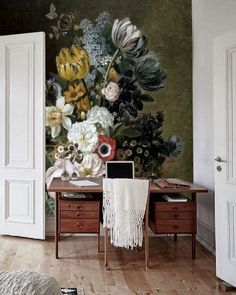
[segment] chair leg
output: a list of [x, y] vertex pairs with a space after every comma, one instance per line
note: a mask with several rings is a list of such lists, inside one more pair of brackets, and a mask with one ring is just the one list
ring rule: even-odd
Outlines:
[[145, 268], [148, 269], [149, 267], [149, 239], [147, 229], [145, 231]]
[[104, 267], [107, 268], [108, 264], [108, 228], [105, 228], [105, 232], [104, 243]]
[[100, 252], [100, 233], [98, 233], [97, 236], [97, 252]]

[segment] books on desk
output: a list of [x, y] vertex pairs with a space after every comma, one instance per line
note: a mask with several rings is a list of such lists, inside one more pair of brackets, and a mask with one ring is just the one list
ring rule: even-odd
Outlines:
[[93, 195], [89, 193], [63, 193], [62, 195], [64, 199], [92, 199], [93, 197]]
[[186, 189], [190, 188], [190, 186], [187, 182], [177, 179], [171, 178], [165, 179], [167, 178], [160, 178], [158, 179], [154, 179], [153, 182], [154, 184], [163, 189]]
[[165, 194], [161, 197], [164, 199], [168, 202], [187, 202], [188, 200], [188, 198], [181, 194]]

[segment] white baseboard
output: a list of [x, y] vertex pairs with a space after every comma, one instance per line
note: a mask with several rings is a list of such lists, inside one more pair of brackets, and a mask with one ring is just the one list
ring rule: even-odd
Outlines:
[[215, 255], [215, 231], [205, 223], [203, 221], [199, 220], [197, 220], [197, 234], [196, 239], [207, 249], [212, 253]]

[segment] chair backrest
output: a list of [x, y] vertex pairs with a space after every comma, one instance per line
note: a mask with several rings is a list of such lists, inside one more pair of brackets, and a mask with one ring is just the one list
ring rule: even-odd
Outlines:
[[[143, 237], [142, 226], [142, 221], [144, 217], [148, 212], [149, 196], [150, 189], [148, 180], [132, 179], [112, 179], [108, 178], [103, 180], [103, 226], [109, 228], [111, 233], [111, 241], [113, 245], [121, 247], [136, 247], [137, 245], [141, 246]], [[147, 221], [146, 217], [144, 221]]]

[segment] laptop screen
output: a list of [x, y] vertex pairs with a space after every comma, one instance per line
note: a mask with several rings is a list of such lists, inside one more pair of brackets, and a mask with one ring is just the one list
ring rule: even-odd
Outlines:
[[106, 164], [106, 177], [109, 178], [134, 178], [134, 162], [132, 161], [107, 161]]

